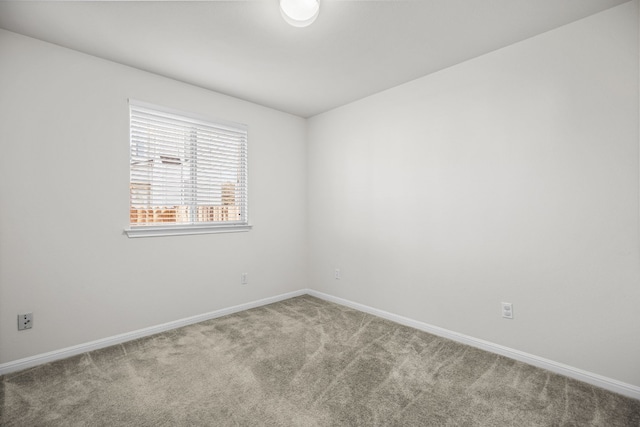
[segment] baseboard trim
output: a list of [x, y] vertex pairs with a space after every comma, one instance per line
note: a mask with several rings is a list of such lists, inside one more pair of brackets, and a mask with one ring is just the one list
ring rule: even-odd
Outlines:
[[306, 294], [307, 290], [304, 289], [283, 294], [206, 313], [138, 330], [61, 349], [5, 363], [0, 365], [0, 375], [4, 375], [80, 354], [163, 332], [196, 323], [277, 302]]
[[173, 329], [277, 302], [306, 294], [331, 302], [342, 305], [420, 330], [478, 348], [535, 366], [623, 395], [640, 400], [640, 387], [636, 386], [517, 350], [418, 321], [338, 297], [310, 289], [303, 289], [296, 291], [262, 299], [154, 326], [37, 355], [5, 363], [0, 365], [0, 376], [80, 354], [163, 332]]
[[636, 386], [560, 363], [497, 344], [418, 321], [381, 310], [348, 300], [313, 290], [308, 289], [305, 293], [324, 300], [342, 305], [383, 318], [407, 326], [445, 338], [526, 363], [571, 378], [632, 398], [640, 400], [640, 387]]

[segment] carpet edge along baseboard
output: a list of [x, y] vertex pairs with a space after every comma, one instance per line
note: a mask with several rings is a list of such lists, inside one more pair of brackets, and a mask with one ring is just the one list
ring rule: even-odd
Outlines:
[[77, 345], [0, 364], [0, 376], [80, 354], [163, 332], [196, 323], [220, 317], [307, 294], [328, 301], [345, 306], [432, 334], [513, 359], [632, 398], [640, 400], [640, 387], [587, 371], [517, 350], [398, 315], [348, 300], [310, 289], [301, 289], [296, 291], [282, 294], [182, 319]]

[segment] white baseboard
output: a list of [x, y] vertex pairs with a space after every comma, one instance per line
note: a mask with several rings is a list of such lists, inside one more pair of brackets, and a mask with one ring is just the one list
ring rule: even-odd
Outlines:
[[324, 300], [342, 305], [383, 318], [407, 326], [442, 337], [526, 363], [571, 378], [629, 397], [640, 400], [640, 387], [636, 386], [560, 363], [503, 346], [411, 319], [334, 296], [313, 290], [306, 290], [307, 294]]
[[148, 336], [196, 323], [208, 320], [280, 301], [294, 297], [306, 294], [306, 289], [296, 291], [284, 294], [230, 307], [146, 328], [106, 338], [21, 359], [2, 364], [0, 364], [0, 375], [2, 375], [58, 360], [132, 340]]
[[99, 349], [196, 323], [273, 303], [306, 294], [328, 301], [343, 305], [364, 312], [407, 326], [516, 360], [623, 395], [640, 400], [640, 387], [629, 384], [550, 360], [486, 341], [401, 316], [378, 309], [310, 289], [302, 289], [296, 291], [202, 314], [106, 338], [6, 363], [0, 365], [0, 375], [2, 375]]

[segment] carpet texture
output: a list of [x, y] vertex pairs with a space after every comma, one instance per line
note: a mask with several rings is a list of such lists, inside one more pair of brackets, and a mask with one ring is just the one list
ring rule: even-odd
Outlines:
[[0, 420], [3, 426], [404, 426], [640, 426], [640, 402], [518, 362], [309, 296], [302, 296], [29, 369], [2, 377], [0, 392], [1, 411]]

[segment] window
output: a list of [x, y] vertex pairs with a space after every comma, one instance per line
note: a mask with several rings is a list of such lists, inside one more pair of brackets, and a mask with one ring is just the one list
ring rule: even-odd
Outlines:
[[136, 101], [130, 101], [130, 226], [126, 231], [129, 237], [181, 234], [194, 234], [227, 231], [243, 231], [249, 229], [247, 214], [247, 129], [246, 125], [209, 120]]

